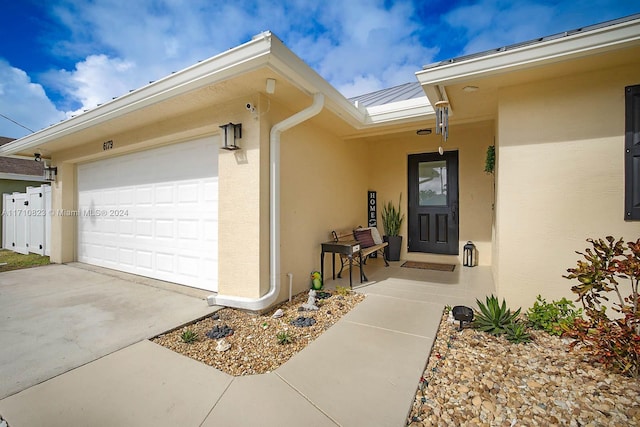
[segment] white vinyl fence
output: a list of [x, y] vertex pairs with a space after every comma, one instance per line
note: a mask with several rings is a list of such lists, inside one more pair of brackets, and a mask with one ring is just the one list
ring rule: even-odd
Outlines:
[[2, 231], [3, 240], [2, 247], [25, 255], [30, 252], [42, 255], [50, 255], [51, 215], [51, 185], [43, 185], [39, 187], [27, 187], [26, 193], [3, 194]]

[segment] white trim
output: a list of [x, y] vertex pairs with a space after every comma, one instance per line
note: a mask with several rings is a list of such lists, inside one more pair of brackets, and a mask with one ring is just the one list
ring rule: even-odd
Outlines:
[[431, 116], [435, 114], [434, 110], [427, 97], [416, 98], [392, 103], [369, 107], [366, 108], [367, 116], [367, 123], [372, 124], [379, 124], [391, 122], [406, 121], [419, 117], [422, 121], [427, 116]]
[[42, 182], [44, 183], [48, 182], [43, 176], [39, 176], [20, 174], [6, 173], [0, 172], [0, 179], [5, 180], [27, 181], [38, 182]]
[[517, 70], [589, 56], [621, 48], [626, 45], [637, 44], [640, 40], [640, 20], [635, 20], [590, 31], [528, 45], [522, 47], [468, 59], [416, 72], [416, 76], [423, 86], [429, 86], [442, 83], [451, 84], [473, 78], [501, 74]]

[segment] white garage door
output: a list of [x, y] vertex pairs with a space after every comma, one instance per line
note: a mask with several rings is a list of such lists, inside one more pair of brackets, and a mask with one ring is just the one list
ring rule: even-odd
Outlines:
[[172, 145], [85, 164], [78, 165], [78, 261], [213, 291], [217, 291], [218, 264], [218, 140], [210, 138]]

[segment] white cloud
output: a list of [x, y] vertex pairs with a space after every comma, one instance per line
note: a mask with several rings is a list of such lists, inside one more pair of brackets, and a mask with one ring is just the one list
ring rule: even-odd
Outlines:
[[430, 61], [437, 50], [423, 46], [418, 39], [419, 23], [415, 21], [413, 5], [407, 0], [397, 2], [388, 10], [380, 0], [327, 1], [320, 5], [297, 0], [281, 3], [248, 0], [220, 5], [204, 0], [135, 1], [105, 0], [100, 2], [70, 1], [58, 3], [53, 10], [54, 16], [70, 30], [71, 37], [53, 44], [51, 49], [58, 54], [84, 58], [76, 63], [74, 69], [47, 72], [45, 80], [61, 94], [75, 102], [73, 109], [84, 110], [146, 84], [246, 41], [253, 35], [265, 30], [271, 30], [325, 78], [348, 97], [414, 80], [413, 74], [421, 65]]
[[125, 93], [132, 88], [136, 88], [138, 84], [136, 74], [136, 67], [134, 63], [117, 58], [110, 58], [105, 55], [91, 55], [81, 62], [72, 71], [62, 70], [50, 73], [46, 78], [58, 91], [69, 94], [83, 106], [76, 111], [67, 112], [67, 116], [78, 114], [84, 110], [92, 108], [114, 97]]
[[[2, 101], [0, 108], [0, 113], [8, 117], [26, 127], [35, 131], [56, 123], [65, 118], [64, 112], [57, 110], [53, 103], [48, 98], [42, 86], [32, 82], [28, 75], [22, 70], [11, 66], [4, 60], [0, 59], [0, 97]], [[27, 135], [29, 131], [0, 116], [0, 136], [18, 138]]]

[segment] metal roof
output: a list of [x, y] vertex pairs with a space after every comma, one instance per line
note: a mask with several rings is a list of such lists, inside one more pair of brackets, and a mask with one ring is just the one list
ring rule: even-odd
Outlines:
[[350, 102], [356, 103], [360, 106], [367, 107], [382, 105], [426, 96], [419, 82], [410, 82], [397, 86], [380, 90], [370, 93], [357, 96], [349, 99]]
[[432, 69], [437, 67], [460, 62], [501, 52], [508, 51], [523, 47], [570, 36], [577, 34], [581, 34], [614, 25], [635, 20], [640, 18], [640, 13], [612, 20], [555, 34], [498, 48], [454, 58], [430, 64], [423, 66], [423, 70]]

